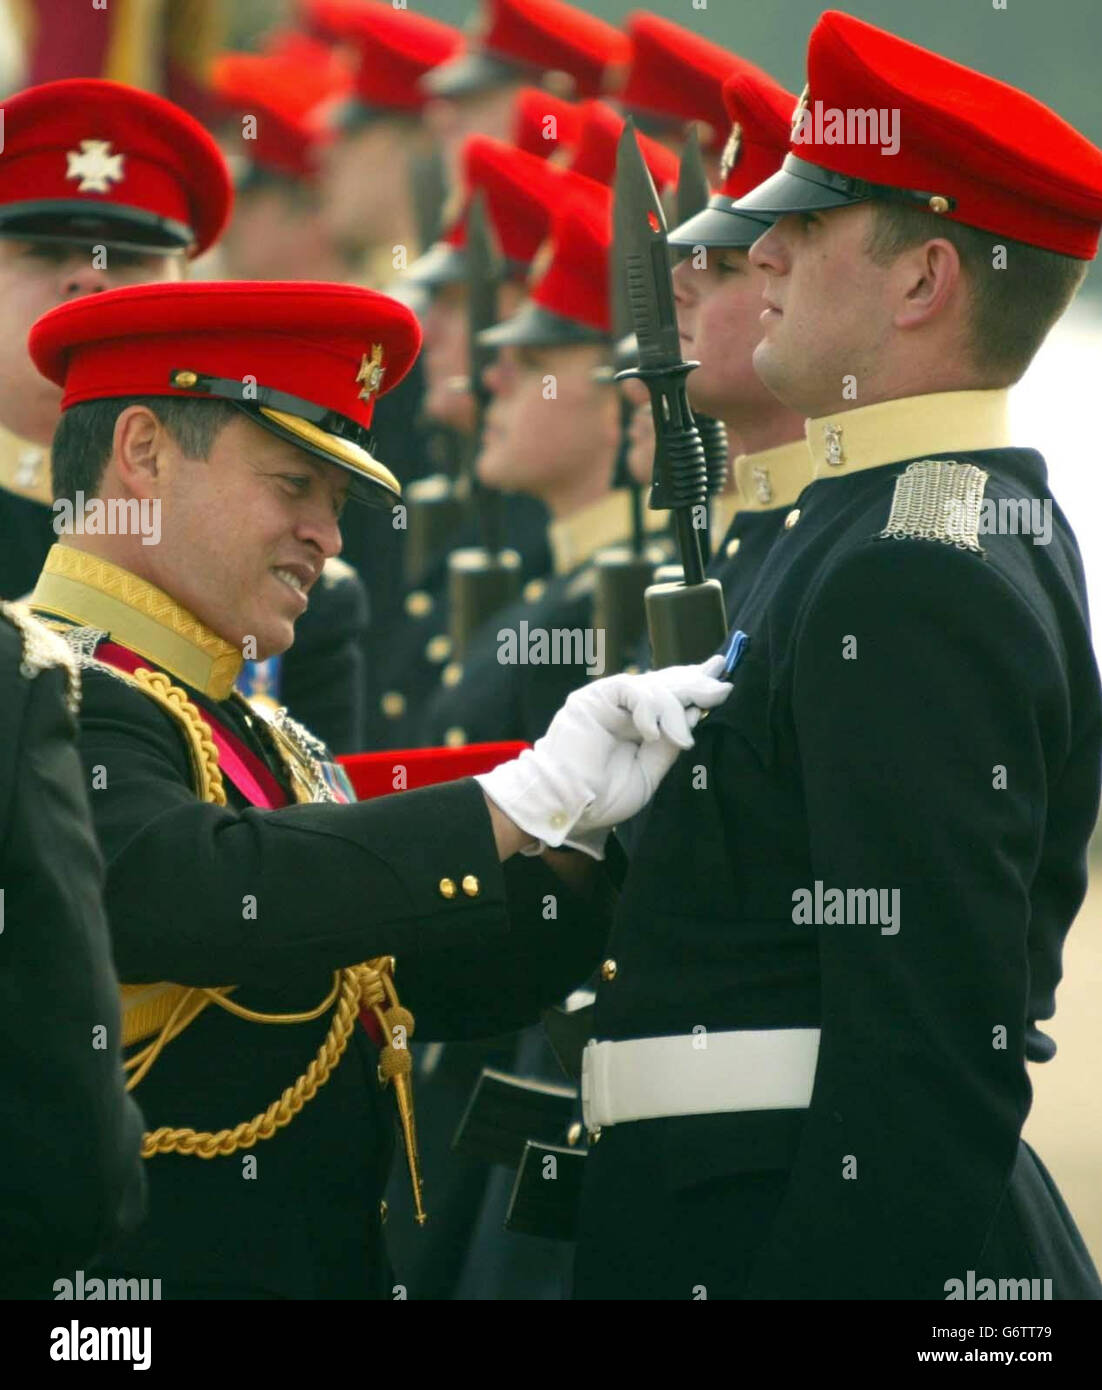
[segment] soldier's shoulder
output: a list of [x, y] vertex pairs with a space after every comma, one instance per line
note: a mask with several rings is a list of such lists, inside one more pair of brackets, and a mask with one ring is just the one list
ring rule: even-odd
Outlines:
[[70, 648], [61, 637], [33, 615], [25, 605], [0, 601], [0, 649], [6, 670], [15, 673], [22, 681], [31, 681], [43, 671], [60, 669], [65, 675], [69, 707], [75, 712], [80, 700], [80, 682], [77, 663]]
[[895, 605], [903, 622], [925, 607], [968, 622], [1011, 621], [1011, 614], [1027, 626], [1056, 624], [1053, 590], [1075, 587], [1074, 569], [1065, 562], [1074, 538], [1043, 484], [1043, 474], [1021, 464], [1024, 451], [1003, 450], [917, 460], [872, 481], [855, 513], [851, 514], [802, 597], [805, 612], [819, 605], [825, 596], [848, 595], [853, 608], [868, 612], [883, 604]]

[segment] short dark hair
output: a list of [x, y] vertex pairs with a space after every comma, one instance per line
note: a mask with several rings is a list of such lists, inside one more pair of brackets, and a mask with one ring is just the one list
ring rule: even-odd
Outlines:
[[89, 498], [98, 492], [106, 465], [111, 455], [115, 425], [120, 414], [130, 406], [144, 406], [154, 414], [187, 457], [206, 460], [218, 434], [239, 412], [228, 402], [213, 399], [134, 396], [95, 400], [74, 405], [62, 414], [52, 443], [52, 469], [54, 497], [74, 502], [77, 491]]
[[[1011, 385], [1022, 376], [1055, 322], [1068, 306], [1085, 277], [1089, 263], [948, 220], [926, 209], [888, 201], [874, 202], [875, 218], [864, 250], [879, 265], [890, 264], [904, 251], [936, 237], [943, 237], [957, 249], [971, 295], [970, 344], [974, 365], [1000, 385]], [[993, 248], [1005, 246], [1005, 268], [996, 268]]]

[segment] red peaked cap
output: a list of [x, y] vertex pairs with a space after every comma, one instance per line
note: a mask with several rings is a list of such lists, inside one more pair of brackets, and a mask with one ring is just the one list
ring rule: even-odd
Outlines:
[[[1014, 88], [840, 12], [827, 11], [811, 33], [808, 54], [807, 114], [793, 132], [784, 169], [739, 204], [746, 209], [780, 213], [818, 207], [843, 205], [877, 195], [867, 184], [906, 190], [916, 205], [931, 207], [956, 222], [1083, 260], [1095, 256], [1102, 224], [1102, 152], [1044, 104]], [[829, 120], [813, 121], [818, 102], [823, 109], [898, 111], [899, 152], [888, 155], [879, 144], [834, 144], [815, 137], [836, 134]], [[792, 156], [804, 164], [791, 169]]]
[[466, 282], [471, 271], [465, 255], [468, 213], [473, 196], [482, 193], [496, 242], [504, 260], [504, 273], [514, 281], [525, 281], [530, 263], [549, 234], [555, 208], [575, 192], [600, 188], [594, 182], [496, 139], [473, 135], [464, 141], [461, 158], [462, 210], [446, 228], [439, 241], [408, 268], [408, 280], [427, 288], [438, 288], [446, 284]]
[[555, 314], [575, 321], [606, 335], [611, 332], [609, 260], [612, 238], [612, 194], [609, 188], [591, 184], [574, 192], [553, 219], [551, 237], [551, 258], [547, 270], [531, 287], [529, 296], [534, 303]]
[[323, 46], [317, 62], [303, 63], [304, 52], [284, 55], [232, 53], [221, 55], [212, 66], [211, 87], [228, 120], [251, 114], [256, 118], [256, 139], [242, 140], [242, 151], [256, 167], [296, 177], [306, 177], [316, 172], [319, 150], [330, 134], [316, 114], [319, 105], [350, 90], [351, 80], [345, 69], [328, 61], [329, 53]]
[[[626, 119], [605, 103], [593, 99], [583, 105], [583, 124], [568, 168], [573, 172], [611, 187], [615, 177], [618, 145]], [[679, 167], [678, 157], [660, 143], [637, 131], [636, 135], [643, 158], [660, 193], [677, 183]]]
[[707, 146], [714, 151], [722, 150], [729, 128], [722, 92], [724, 82], [740, 60], [731, 52], [670, 21], [648, 13], [635, 13], [628, 17], [626, 29], [633, 46], [633, 58], [625, 84], [617, 99], [625, 108], [685, 122], [700, 120], [707, 122], [713, 133]]
[[724, 100], [732, 130], [721, 159], [722, 188], [710, 198], [706, 207], [668, 233], [671, 246], [686, 249], [702, 246], [748, 248], [769, 227], [771, 218], [736, 212], [739, 198], [780, 169], [787, 148], [795, 97], [754, 65], [738, 59], [739, 66], [724, 85]]
[[[355, 491], [367, 500], [388, 503], [400, 492], [392, 475], [370, 456], [368, 434], [376, 397], [395, 387], [410, 368], [420, 347], [421, 331], [411, 309], [386, 296], [353, 286], [322, 283], [213, 281], [135, 286], [80, 298], [49, 311], [33, 325], [27, 344], [39, 372], [63, 388], [62, 410], [85, 401], [134, 395], [228, 399], [242, 406], [257, 424], [355, 475]], [[381, 381], [371, 369], [373, 362], [382, 370]]]
[[464, 46], [460, 30], [413, 12], [371, 0], [308, 0], [305, 14], [315, 31], [354, 46], [358, 54], [354, 83], [355, 97], [368, 108], [418, 112], [427, 98], [419, 86], [420, 79], [438, 65], [454, 57]]
[[[524, 266], [531, 262], [550, 231], [555, 209], [576, 192], [592, 188], [589, 181], [505, 143], [485, 136], [471, 136], [464, 142], [462, 158], [464, 186], [471, 196], [480, 191], [485, 195], [487, 208], [502, 256]], [[466, 246], [466, 219], [464, 215], [443, 238], [452, 246]]]
[[[514, 100], [512, 140], [515, 145], [527, 153], [546, 158], [562, 144], [573, 145], [577, 140], [582, 126], [582, 110], [577, 104], [555, 96], [540, 88], [522, 88]], [[549, 123], [548, 117], [553, 117], [553, 123]]]
[[786, 153], [796, 97], [767, 74], [740, 59], [740, 66], [724, 84], [723, 96], [731, 127], [731, 134], [724, 148], [721, 164], [723, 179], [720, 193], [733, 200], [755, 187], [779, 168]]
[[[573, 79], [575, 95], [594, 96], [616, 85], [631, 56], [631, 45], [626, 36], [610, 24], [560, 0], [484, 0], [472, 39], [474, 65], [463, 58], [454, 63], [454, 76], [462, 80], [464, 68], [470, 69], [470, 80], [461, 83], [461, 89], [472, 90], [486, 82], [477, 69], [477, 54], [543, 72], [561, 71]], [[441, 95], [448, 95], [448, 80], [453, 74], [443, 67], [427, 85], [432, 88], [439, 76]]]
[[[94, 219], [90, 226], [111, 228], [108, 237], [124, 244], [167, 250], [184, 246], [193, 257], [205, 250], [218, 238], [229, 216], [233, 195], [228, 167], [213, 138], [186, 111], [159, 97], [113, 81], [79, 78], [45, 83], [4, 99], [4, 137], [0, 168], [0, 226], [67, 235], [79, 240], [83, 219]], [[83, 234], [99, 240], [103, 230]]]

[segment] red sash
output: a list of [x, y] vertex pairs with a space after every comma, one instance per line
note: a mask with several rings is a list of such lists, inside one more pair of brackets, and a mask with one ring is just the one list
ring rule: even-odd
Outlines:
[[[214, 718], [206, 708], [201, 711], [218, 750], [220, 770], [251, 805], [265, 809], [276, 809], [290, 804], [290, 797], [259, 756], [246, 746], [235, 732]], [[96, 648], [95, 659], [132, 674], [141, 667], [150, 667], [150, 662], [115, 642], [103, 642]]]

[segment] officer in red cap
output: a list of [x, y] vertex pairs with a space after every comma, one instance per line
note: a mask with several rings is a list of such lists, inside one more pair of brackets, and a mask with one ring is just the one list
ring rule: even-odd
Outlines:
[[1034, 98], [849, 16], [826, 12], [810, 36], [807, 91], [796, 112], [784, 166], [732, 210], [777, 219], [750, 248], [750, 264], [767, 279], [755, 367], [782, 403], [806, 416], [813, 472], [733, 620], [727, 660], [734, 693], [661, 786], [623, 884], [583, 1072], [585, 1122], [601, 1139], [587, 1157], [576, 1280], [577, 1296], [845, 1299], [1041, 1298], [1100, 1298], [1102, 1286], [1073, 1221], [1037, 1155], [1020, 1139], [1031, 1096], [1027, 1065], [1049, 1060], [1055, 1045], [1037, 1026], [1052, 1015], [1063, 940], [1086, 891], [1085, 853], [1098, 808], [1102, 713], [1078, 548], [1035, 451], [1013, 446], [1006, 424], [1007, 394], [1080, 284], [1102, 227], [1102, 153]]
[[[163, 1297], [394, 1297], [378, 1206], [393, 1144], [386, 1082], [394, 1089], [419, 1215], [422, 1211], [406, 1047], [418, 1012], [419, 1035], [481, 1034], [518, 1027], [590, 969], [600, 943], [600, 904], [565, 845], [599, 860], [612, 822], [642, 805], [704, 706], [721, 702], [728, 689], [698, 666], [598, 682], [574, 697], [537, 747], [479, 777], [357, 805], [323, 746], [290, 718], [260, 716], [231, 691], [245, 649], [263, 658], [289, 645], [325, 558], [339, 549], [338, 516], [348, 496], [386, 508], [398, 487], [372, 447], [375, 402], [408, 371], [420, 342], [416, 320], [402, 304], [362, 289], [339, 285], [228, 282], [124, 289], [57, 308], [35, 325], [30, 346], [38, 367], [65, 391], [54, 456], [57, 491], [85, 520], [51, 550], [32, 605], [63, 635], [84, 670], [81, 744], [107, 869], [106, 900], [121, 979], [127, 1067], [145, 1113], [151, 1218], [103, 1261], [102, 1274], [162, 1279]], [[94, 518], [161, 512], [161, 544], [147, 547], [129, 526], [103, 531]], [[551, 892], [558, 907], [551, 933], [542, 906]]]
[[506, 140], [511, 134], [514, 101], [525, 87], [544, 86], [559, 98], [588, 98], [617, 90], [631, 55], [630, 42], [611, 24], [561, 0], [483, 0], [469, 23], [467, 50], [427, 74], [421, 84], [434, 99], [428, 117], [454, 158], [463, 139], [475, 132]]
[[53, 537], [48, 445], [58, 418], [59, 390], [35, 371], [26, 351], [27, 332], [39, 316], [59, 302], [127, 284], [182, 278], [186, 261], [205, 252], [224, 229], [233, 195], [226, 166], [213, 140], [189, 115], [162, 99], [114, 82], [74, 79], [45, 84], [5, 99], [4, 150], [0, 165], [0, 309], [5, 331], [0, 337], [0, 526], [7, 540], [0, 553], [0, 597], [21, 598], [32, 588]]

